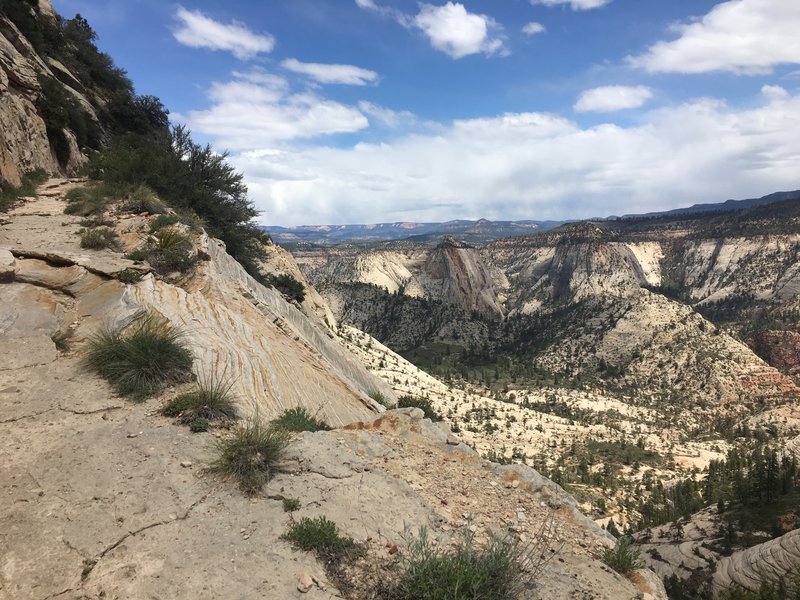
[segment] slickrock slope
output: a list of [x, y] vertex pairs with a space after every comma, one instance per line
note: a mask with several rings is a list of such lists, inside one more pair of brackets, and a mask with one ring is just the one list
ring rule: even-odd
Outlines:
[[[141, 310], [150, 309], [171, 323], [182, 328], [188, 340], [196, 349], [195, 372], [202, 377], [208, 374], [228, 374], [247, 414], [257, 409], [269, 417], [290, 406], [305, 406], [332, 424], [340, 424], [366, 417], [376, 409], [367, 394], [376, 390], [393, 397], [390, 388], [374, 377], [333, 339], [333, 334], [308, 318], [299, 308], [286, 302], [277, 291], [258, 285], [221, 247], [221, 242], [197, 233], [197, 245], [208, 259], [199, 262], [194, 274], [171, 283], [148, 274], [136, 285], [123, 285], [114, 277], [125, 268], [143, 269], [116, 252], [80, 249], [77, 234], [80, 218], [64, 215], [62, 193], [73, 184], [57, 181], [47, 186], [44, 196], [9, 213], [10, 221], [0, 228], [0, 250], [13, 255], [14, 280], [1, 286], [3, 334], [16, 337], [48, 336], [67, 331], [78, 344], [104, 324], [116, 326], [130, 322]], [[148, 219], [129, 215], [118, 215], [115, 226], [128, 245], [137, 245], [148, 233]]]
[[727, 556], [721, 553], [725, 545], [725, 524], [719, 517], [716, 508], [707, 508], [682, 521], [679, 529], [677, 523], [671, 523], [636, 534], [636, 539], [640, 543], [647, 566], [663, 578], [674, 575], [683, 581], [708, 578], [716, 594], [734, 585], [757, 591], [762, 581], [774, 581], [800, 569], [800, 529], [796, 529], [776, 538], [745, 549], [736, 549]]
[[773, 540], [752, 547], [722, 559], [714, 572], [713, 583], [716, 592], [735, 584], [750, 589], [757, 590], [761, 582], [765, 580], [774, 581], [791, 573], [796, 573], [800, 566], [800, 530], [795, 530]]

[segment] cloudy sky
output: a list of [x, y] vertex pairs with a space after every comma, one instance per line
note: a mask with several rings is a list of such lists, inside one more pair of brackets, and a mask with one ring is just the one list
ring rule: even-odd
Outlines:
[[197, 139], [229, 151], [231, 162], [243, 172], [264, 224], [289, 225], [449, 220], [454, 218], [559, 219], [642, 212], [800, 188], [800, 0], [465, 0], [458, 2], [394, 0], [186, 0], [181, 4], [152, 0], [53, 0], [57, 11], [68, 17], [81, 12], [99, 33], [98, 45], [127, 70], [140, 93], [158, 95], [172, 112], [173, 121], [188, 124]]

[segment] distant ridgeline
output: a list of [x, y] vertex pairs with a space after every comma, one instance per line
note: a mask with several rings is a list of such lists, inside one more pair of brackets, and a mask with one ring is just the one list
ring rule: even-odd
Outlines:
[[[71, 174], [80, 169], [91, 178], [102, 182], [108, 195], [121, 196], [140, 186], [148, 186], [165, 202], [174, 208], [197, 214], [210, 234], [223, 240], [229, 252], [255, 277], [265, 280], [258, 267], [258, 261], [269, 238], [251, 221], [259, 213], [249, 200], [242, 176], [227, 163], [225, 155], [194, 143], [187, 129], [170, 126], [167, 110], [156, 96], [136, 94], [124, 70], [116, 66], [110, 56], [98, 50], [95, 44], [97, 36], [87, 21], [79, 15], [68, 20], [56, 14], [48, 0], [0, 0], [0, 42], [9, 49], [10, 63], [0, 63], [10, 85], [19, 91], [20, 102], [31, 102], [36, 114], [28, 114], [32, 105], [14, 104], [7, 93], [0, 101], [0, 109], [26, 122], [17, 138], [18, 144], [35, 144], [34, 133], [44, 125], [49, 152], [56, 160], [23, 163], [22, 154], [30, 156], [33, 151], [3, 158], [7, 162], [17, 161], [16, 168], [0, 179], [0, 187], [7, 192], [21, 180], [20, 174], [34, 169]], [[12, 132], [0, 132], [0, 138]]]
[[[262, 227], [274, 240], [290, 248], [309, 244], [320, 245], [333, 245], [343, 243], [372, 245], [390, 241], [400, 241], [433, 247], [437, 245], [444, 236], [451, 236], [469, 244], [480, 245], [504, 238], [534, 235], [553, 230], [572, 221], [542, 221], [530, 220], [508, 221], [493, 221], [481, 219], [476, 221], [464, 220], [425, 223], [407, 222], [381, 223], [369, 225], [360, 224], [338, 225], [316, 225], [289, 227], [269, 226]], [[790, 201], [800, 199], [800, 190], [774, 193], [759, 198], [702, 204], [666, 211], [589, 220], [595, 222], [618, 222], [631, 227], [638, 222], [646, 222], [650, 225], [657, 221], [670, 222], [686, 219], [695, 221], [717, 216], [724, 220], [726, 215], [768, 205], [766, 216], [772, 210], [794, 210]], [[746, 219], [751, 219], [752, 215], [748, 213]], [[789, 202], [784, 205], [776, 206], [784, 202]]]

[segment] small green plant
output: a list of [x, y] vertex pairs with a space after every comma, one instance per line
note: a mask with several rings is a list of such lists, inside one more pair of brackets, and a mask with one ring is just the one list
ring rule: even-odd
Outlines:
[[184, 272], [193, 267], [197, 260], [192, 240], [189, 236], [173, 228], [163, 228], [155, 232], [154, 239], [150, 241], [145, 249], [147, 260], [157, 272], [163, 273], [174, 271]]
[[413, 536], [408, 530], [404, 536], [407, 547], [400, 555], [404, 570], [398, 582], [395, 597], [402, 600], [474, 600], [479, 599], [516, 600], [524, 590], [532, 585], [541, 565], [541, 558], [532, 555], [532, 549], [506, 537], [496, 536], [482, 549], [476, 547], [473, 533], [467, 528], [463, 528], [461, 540], [453, 551], [449, 552], [431, 542], [426, 528], [421, 528], [418, 536]]
[[644, 567], [644, 562], [641, 556], [640, 550], [634, 547], [631, 538], [627, 536], [622, 536], [616, 542], [614, 548], [609, 548], [605, 550], [602, 556], [603, 562], [616, 571], [621, 574], [626, 575], [631, 572]]
[[118, 236], [113, 230], [104, 228], [99, 228], [95, 229], [89, 229], [82, 232], [80, 236], [80, 247], [88, 249], [98, 249], [115, 248], [118, 244]]
[[120, 190], [106, 184], [97, 183], [83, 187], [77, 187], [68, 191], [65, 197], [68, 203], [64, 210], [65, 214], [84, 216], [98, 215], [104, 212], [110, 204], [123, 195]]
[[177, 417], [179, 422], [186, 424], [190, 424], [201, 418], [208, 421], [219, 420], [232, 420], [238, 417], [237, 412], [231, 392], [232, 383], [210, 377], [198, 382], [195, 390], [180, 395], [171, 400], [162, 410], [162, 414], [171, 417]]
[[210, 467], [211, 471], [236, 480], [244, 493], [250, 496], [258, 494], [271, 477], [284, 453], [288, 443], [288, 433], [265, 424], [256, 416], [235, 429], [231, 436], [218, 441], [216, 447], [217, 458]]
[[159, 230], [163, 228], [172, 226], [179, 222], [177, 215], [165, 214], [160, 214], [150, 222], [150, 230], [152, 234]]
[[204, 432], [208, 431], [210, 424], [209, 420], [202, 417], [198, 417], [193, 420], [189, 425], [190, 431], [194, 433]]
[[140, 271], [135, 269], [127, 268], [121, 271], [117, 274], [117, 278], [120, 282], [128, 284], [132, 284], [136, 283], [142, 279], [143, 275]]
[[423, 412], [425, 417], [435, 422], [444, 420], [434, 409], [429, 399], [419, 398], [407, 395], [399, 398], [398, 401], [397, 408], [420, 408]]
[[388, 400], [385, 395], [381, 392], [377, 390], [373, 390], [368, 393], [368, 396], [376, 402], [387, 408], [392, 408]]
[[290, 409], [286, 409], [280, 416], [272, 421], [274, 426], [288, 431], [295, 432], [329, 430], [329, 426], [323, 422], [316, 419], [310, 415], [304, 407], [295, 407]]
[[362, 554], [363, 550], [352, 538], [341, 535], [336, 524], [322, 515], [314, 518], [304, 517], [297, 522], [292, 523], [289, 530], [280, 537], [287, 540], [297, 549], [314, 552], [320, 560], [327, 562], [336, 562], [346, 557], [354, 558]]
[[284, 512], [293, 512], [299, 510], [301, 504], [299, 499], [295, 498], [284, 498], [282, 502]]
[[94, 215], [81, 220], [79, 223], [80, 226], [85, 228], [106, 227], [113, 227], [115, 223], [111, 220], [102, 218], [102, 216]]
[[120, 394], [129, 396], [136, 400], [141, 400], [156, 393], [166, 385], [188, 380], [191, 376], [192, 354], [186, 345], [180, 331], [158, 321], [153, 313], [141, 313], [127, 329], [105, 327], [89, 339], [84, 361], [85, 366], [108, 380]]
[[282, 294], [285, 298], [302, 303], [305, 298], [305, 290], [302, 283], [289, 274], [281, 274], [277, 275], [269, 274], [263, 277], [263, 283], [274, 288]]
[[133, 213], [141, 213], [160, 214], [166, 211], [165, 205], [160, 201], [156, 195], [150, 188], [141, 185], [130, 193], [128, 197], [122, 205], [122, 210]]
[[192, 268], [197, 261], [193, 243], [190, 237], [174, 228], [165, 226], [156, 230], [152, 238], [144, 246], [125, 255], [129, 260], [149, 262], [155, 271], [162, 274], [174, 271], [184, 272]]
[[125, 255], [127, 259], [139, 262], [147, 260], [147, 252], [143, 249], [138, 249], [130, 252]]

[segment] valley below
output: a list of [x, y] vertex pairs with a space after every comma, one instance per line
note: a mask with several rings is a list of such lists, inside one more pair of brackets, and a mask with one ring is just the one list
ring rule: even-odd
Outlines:
[[[295, 258], [340, 321], [337, 336], [400, 396], [424, 399], [468, 443], [491, 460], [532, 465], [575, 496], [583, 512], [614, 533], [629, 532], [641, 543], [647, 563], [671, 584], [672, 597], [706, 597], [732, 584], [747, 585], [781, 571], [772, 567], [733, 577], [739, 553], [800, 528], [799, 502], [792, 483], [755, 512], [745, 491], [741, 503], [728, 483], [723, 491], [711, 489], [709, 468], [736, 460], [740, 453], [774, 450], [794, 479], [800, 435], [800, 401], [793, 336], [797, 336], [800, 227], [796, 200], [775, 205], [719, 214], [579, 223], [527, 237], [503, 239], [478, 247], [445, 236], [436, 247], [391, 240], [367, 249], [347, 245], [293, 248]], [[664, 533], [676, 529], [693, 533], [704, 546], [728, 538], [724, 548], [693, 550], [686, 535]], [[796, 564], [797, 554], [790, 542], [761, 552], [785, 554], [780, 564]], [[685, 552], [701, 553], [706, 559], [686, 562]], [[763, 467], [750, 462], [738, 478]], [[704, 508], [722, 499], [722, 510]], [[762, 500], [764, 492], [749, 490]]]

